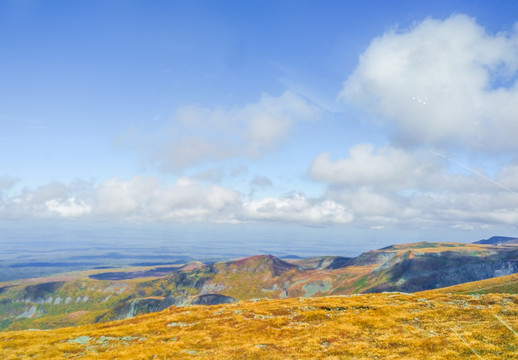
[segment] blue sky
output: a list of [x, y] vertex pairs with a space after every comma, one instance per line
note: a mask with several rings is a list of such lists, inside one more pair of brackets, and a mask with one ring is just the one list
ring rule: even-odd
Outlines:
[[518, 133], [518, 7], [513, 1], [363, 1], [6, 1], [0, 1], [0, 216], [3, 223], [31, 226], [34, 222], [125, 225], [228, 224], [228, 232], [251, 223], [276, 230], [280, 224], [349, 231], [356, 230], [395, 240], [408, 229], [426, 239], [449, 231], [464, 239], [494, 234], [516, 235], [518, 215], [518, 146], [514, 136]]

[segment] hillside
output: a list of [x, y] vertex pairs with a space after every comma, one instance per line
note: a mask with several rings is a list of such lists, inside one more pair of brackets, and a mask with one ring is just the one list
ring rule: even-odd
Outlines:
[[518, 294], [518, 273], [509, 275], [482, 280], [455, 285], [453, 286], [420, 292], [419, 294], [438, 293], [465, 294], [484, 294], [497, 293]]
[[488, 239], [485, 239], [474, 242], [474, 244], [490, 244], [494, 245], [511, 244], [518, 244], [518, 238], [501, 236], [494, 236]]
[[453, 243], [425, 243], [405, 244], [393, 246], [363, 254], [356, 259], [357, 263], [369, 262], [373, 257], [382, 256], [387, 259], [375, 271], [381, 275], [385, 274], [385, 281], [368, 289], [368, 292], [395, 291], [413, 292], [445, 287], [462, 283], [506, 275], [518, 272], [518, 247], [511, 245], [504, 246], [496, 245]]
[[[209, 305], [261, 298], [277, 299], [381, 292], [390, 291], [417, 292], [502, 276], [518, 272], [518, 247], [512, 244], [504, 245], [423, 242], [396, 245], [363, 253], [354, 259], [335, 256], [282, 260], [270, 255], [261, 255], [225, 262], [210, 264], [195, 262], [182, 266], [176, 266], [99, 270], [0, 284], [0, 328], [6, 330], [19, 330], [33, 328], [46, 329], [125, 319], [138, 315], [162, 310], [173, 305], [205, 304]], [[514, 293], [516, 288], [508, 286], [500, 289]]]
[[196, 358], [217, 359], [459, 359], [518, 359], [518, 342], [516, 332], [518, 328], [518, 295], [485, 295], [477, 296], [434, 294], [427, 296], [393, 293], [339, 297], [301, 298], [261, 301], [246, 301], [230, 304], [211, 306], [172, 307], [157, 313], [149, 314], [122, 321], [49, 331], [20, 331], [0, 333], [0, 359], [32, 358], [37, 359], [192, 359]]

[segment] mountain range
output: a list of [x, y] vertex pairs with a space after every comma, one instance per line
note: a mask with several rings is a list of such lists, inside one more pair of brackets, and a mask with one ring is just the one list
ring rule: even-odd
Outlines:
[[[518, 272], [518, 245], [515, 238], [496, 237], [474, 243], [428, 242], [395, 245], [366, 252], [356, 257], [325, 256], [302, 259], [298, 258], [280, 259], [271, 255], [260, 255], [234, 260], [209, 264], [191, 262], [184, 265], [169, 265], [115, 269], [95, 269], [51, 276], [43, 278], [19, 280], [0, 284], [0, 325], [3, 330], [20, 330], [32, 328], [45, 329], [105, 322], [130, 318], [140, 314], [160, 311], [169, 307], [201, 304], [212, 305], [254, 299], [278, 299], [388, 292], [412, 293], [508, 275]], [[506, 292], [513, 292], [516, 288], [514, 283], [505, 286]]]

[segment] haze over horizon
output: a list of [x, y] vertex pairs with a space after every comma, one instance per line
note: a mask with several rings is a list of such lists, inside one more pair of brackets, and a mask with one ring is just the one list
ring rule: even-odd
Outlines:
[[75, 228], [89, 235], [73, 239], [86, 242], [107, 229], [124, 229], [125, 233], [144, 229], [153, 235], [133, 238], [136, 243], [167, 242], [171, 234], [193, 234], [193, 242], [232, 239], [236, 247], [264, 248], [269, 242], [285, 251], [309, 253], [310, 249], [341, 251], [347, 246], [360, 250], [396, 243], [428, 240], [473, 241], [494, 235], [518, 236], [518, 4], [507, 1], [437, 1], [432, 3], [367, 1], [360, 3], [341, 1], [51, 1], [1, 1], [0, 6], [0, 125], [0, 221], [4, 235], [0, 241], [34, 237], [33, 229], [56, 229], [65, 237]]

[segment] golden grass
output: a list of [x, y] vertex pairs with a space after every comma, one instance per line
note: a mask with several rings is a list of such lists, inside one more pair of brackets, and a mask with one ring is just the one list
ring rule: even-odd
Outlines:
[[442, 293], [478, 294], [491, 293], [518, 293], [518, 273], [514, 274], [477, 281], [465, 283], [447, 287], [420, 292], [421, 294]]
[[410, 243], [393, 245], [390, 249], [381, 249], [371, 251], [373, 252], [398, 252], [406, 250], [413, 250], [422, 253], [432, 253], [449, 251], [462, 252], [478, 252], [482, 255], [488, 255], [496, 250], [505, 248], [514, 249], [518, 248], [516, 244], [502, 246], [498, 246], [490, 244], [459, 243], [453, 242], [421, 242], [419, 243]]
[[385, 294], [369, 294], [348, 297], [340, 296], [316, 298], [295, 298], [280, 300], [247, 301], [216, 306], [172, 307], [163, 311], [116, 322], [47, 331], [17, 331], [0, 333], [0, 359], [30, 358], [35, 359], [193, 359], [435, 359], [518, 359], [518, 297], [514, 295], [494, 294], [477, 296], [438, 294], [421, 295]]

